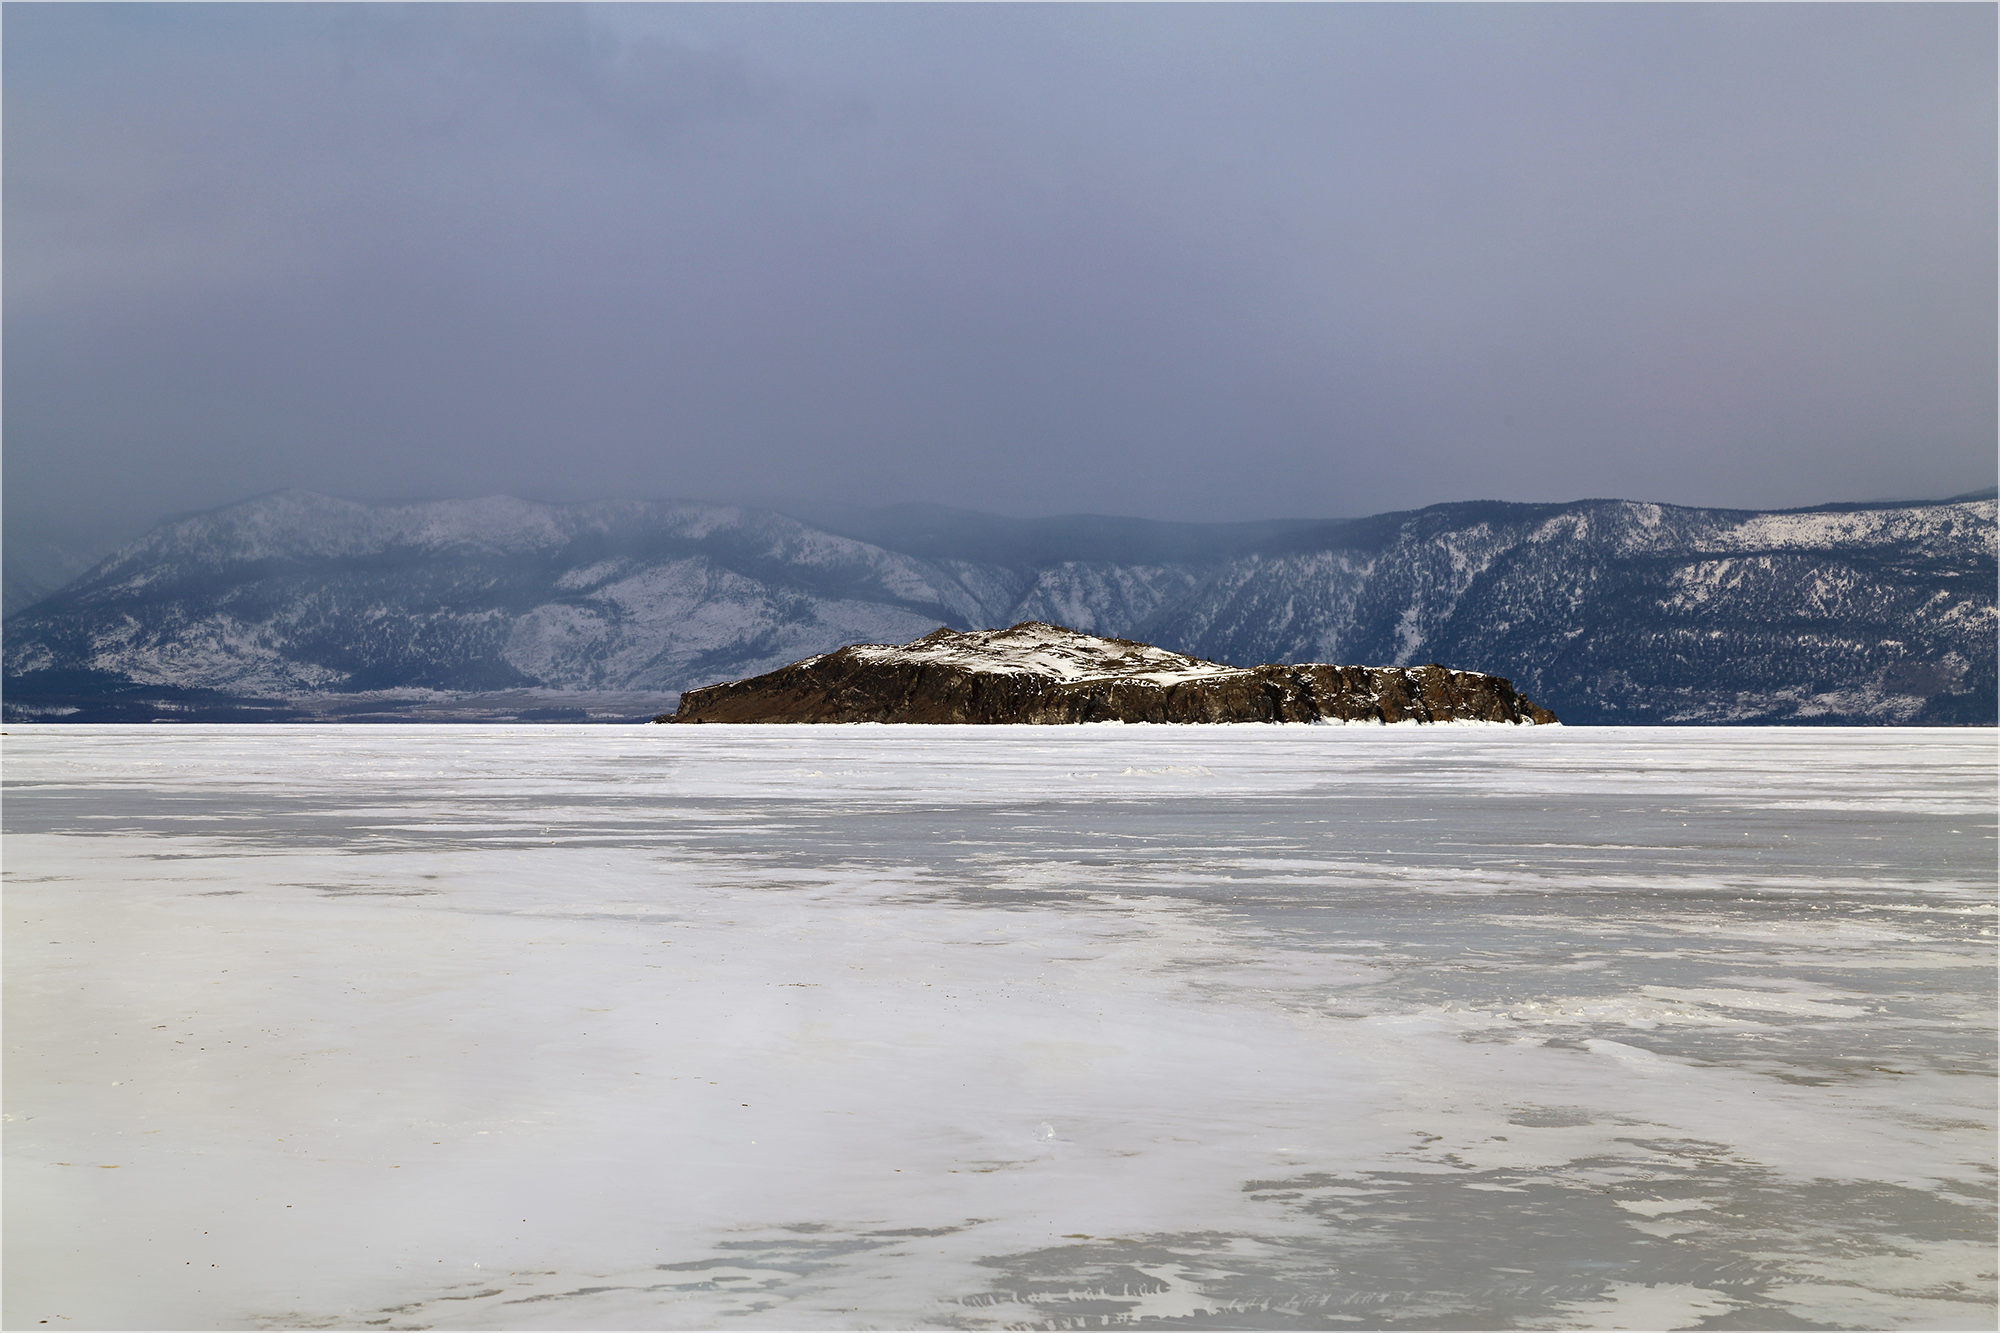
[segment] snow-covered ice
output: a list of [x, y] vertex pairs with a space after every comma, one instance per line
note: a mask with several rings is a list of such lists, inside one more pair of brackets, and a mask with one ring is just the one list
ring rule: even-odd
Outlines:
[[1994, 1308], [1995, 748], [1991, 731], [1227, 727], [13, 727], [6, 745], [6, 1327], [824, 1328], [1133, 1325], [1360, 1328], [1992, 1327]]

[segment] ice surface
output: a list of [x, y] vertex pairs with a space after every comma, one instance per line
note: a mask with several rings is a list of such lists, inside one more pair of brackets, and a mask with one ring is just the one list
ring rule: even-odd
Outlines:
[[1137, 1325], [1358, 1328], [1992, 1327], [1995, 745], [1983, 732], [1209, 727], [72, 727], [11, 725], [6, 742], [6, 1327], [823, 1327]]

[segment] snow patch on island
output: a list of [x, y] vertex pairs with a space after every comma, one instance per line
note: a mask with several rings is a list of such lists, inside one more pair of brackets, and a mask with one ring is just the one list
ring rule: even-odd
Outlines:
[[1162, 684], [1248, 674], [1246, 669], [1205, 661], [1127, 640], [1107, 639], [1044, 623], [1029, 622], [1006, 629], [962, 633], [943, 629], [907, 645], [858, 645], [850, 651], [864, 661], [893, 664], [930, 663], [989, 673], [1041, 676], [1064, 682], [1134, 678]]

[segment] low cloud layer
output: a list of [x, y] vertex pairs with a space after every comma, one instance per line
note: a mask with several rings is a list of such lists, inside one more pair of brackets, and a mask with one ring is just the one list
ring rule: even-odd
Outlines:
[[1594, 494], [1746, 507], [1950, 492], [1991, 482], [1995, 465], [1995, 14], [1990, 6], [107, 6], [8, 4], [5, 21], [5, 494], [8, 534], [104, 532], [290, 484], [350, 495], [685, 496], [826, 505], [923, 499], [1018, 513], [1093, 511], [1204, 519], [1353, 514], [1462, 498], [1563, 499]]

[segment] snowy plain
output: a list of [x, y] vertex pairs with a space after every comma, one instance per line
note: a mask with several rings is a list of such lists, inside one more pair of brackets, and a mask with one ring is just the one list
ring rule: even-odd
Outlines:
[[783, 1328], [1096, 1326], [1441, 1328], [1989, 1328], [1994, 1325], [1995, 747], [1991, 731], [1497, 728], [1127, 727], [13, 726], [4, 743], [7, 1328]]

